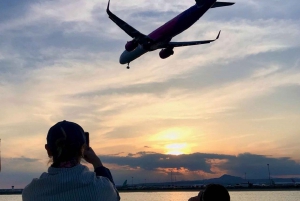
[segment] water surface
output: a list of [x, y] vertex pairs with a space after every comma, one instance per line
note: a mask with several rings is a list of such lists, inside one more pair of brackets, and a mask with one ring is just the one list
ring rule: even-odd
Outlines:
[[[231, 201], [300, 201], [300, 191], [258, 191], [244, 192], [230, 192]], [[187, 201], [191, 197], [197, 195], [197, 192], [154, 192], [144, 193], [146, 192], [138, 193], [120, 193], [122, 201], [142, 201], [140, 200], [147, 201]], [[22, 201], [21, 195], [0, 195], [0, 201]]]

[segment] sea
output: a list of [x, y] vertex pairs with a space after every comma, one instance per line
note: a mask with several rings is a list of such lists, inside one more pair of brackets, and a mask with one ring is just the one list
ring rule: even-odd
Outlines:
[[[237, 192], [230, 192], [231, 201], [300, 201], [300, 191], [239, 191]], [[147, 201], [188, 201], [189, 198], [197, 195], [197, 192], [137, 192], [132, 193], [120, 193], [121, 201], [142, 201], [140, 200]], [[22, 201], [21, 195], [0, 195], [0, 201]]]

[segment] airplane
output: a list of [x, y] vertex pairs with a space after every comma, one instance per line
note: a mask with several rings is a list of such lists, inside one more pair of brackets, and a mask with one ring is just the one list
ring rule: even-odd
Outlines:
[[186, 42], [171, 42], [172, 38], [178, 35], [189, 28], [205, 14], [210, 8], [214, 8], [232, 5], [236, 3], [228, 2], [219, 2], [216, 0], [196, 0], [196, 4], [183, 12], [148, 35], [145, 35], [134, 28], [125, 22], [110, 11], [110, 0], [109, 0], [107, 8], [107, 13], [110, 19], [132, 38], [132, 40], [127, 42], [125, 46], [125, 51], [121, 55], [119, 60], [120, 64], [128, 64], [127, 69], [130, 69], [129, 64], [134, 60], [138, 58], [147, 52], [156, 50], [161, 49], [159, 55], [161, 59], [165, 59], [169, 57], [174, 54], [174, 47], [180, 47], [196, 45], [207, 44], [215, 41], [219, 38], [221, 31], [220, 31], [215, 40], [194, 41]]
[[128, 187], [127, 180], [125, 180], [122, 185], [117, 185], [116, 187], [120, 189], [123, 188], [127, 188]]
[[129, 186], [127, 184], [127, 180], [125, 180], [122, 186], [125, 187]]
[[291, 179], [297, 188], [298, 187], [300, 186], [300, 182], [297, 182], [293, 179]]

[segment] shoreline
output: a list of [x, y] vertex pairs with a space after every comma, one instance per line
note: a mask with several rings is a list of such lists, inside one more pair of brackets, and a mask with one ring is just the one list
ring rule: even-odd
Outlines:
[[[192, 189], [118, 189], [118, 192], [123, 193], [139, 193], [137, 192], [146, 193], [165, 192], [198, 192], [204, 189], [202, 188], [196, 188]], [[226, 189], [230, 192], [252, 192], [259, 191], [264, 192], [271, 191], [300, 191], [300, 188], [239, 188], [233, 189], [235, 188], [228, 188], [230, 189]], [[21, 195], [23, 189], [14, 189], [16, 190], [8, 189], [0, 189], [0, 195]]]

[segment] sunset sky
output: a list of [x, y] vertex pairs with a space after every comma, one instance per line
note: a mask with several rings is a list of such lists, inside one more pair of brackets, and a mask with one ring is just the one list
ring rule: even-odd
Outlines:
[[[2, 167], [0, 175], [0, 188], [22, 188], [34, 178], [39, 177], [48, 167], [48, 159], [44, 146], [49, 128], [59, 121], [66, 120], [78, 123], [90, 134], [91, 145], [105, 164], [111, 169], [117, 184], [122, 184], [124, 180], [134, 178], [134, 182], [157, 182], [170, 181], [170, 171], [174, 172], [178, 180], [195, 180], [216, 177], [227, 174], [243, 177], [246, 171], [248, 178], [267, 178], [267, 163], [271, 164], [271, 177], [300, 177], [300, 27], [299, 0], [280, 1], [276, 0], [237, 0], [233, 7], [211, 9], [190, 29], [173, 39], [173, 41], [213, 40], [221, 29], [221, 38], [214, 43], [200, 46], [176, 48], [173, 56], [165, 60], [160, 59], [157, 51], [151, 52], [131, 63], [131, 70], [119, 64], [119, 57], [130, 38], [110, 20], [105, 12], [107, 0], [8, 0], [0, 2], [0, 128]], [[193, 0], [176, 1], [142, 0], [112, 0], [110, 10], [146, 35], [194, 4]]]

